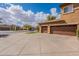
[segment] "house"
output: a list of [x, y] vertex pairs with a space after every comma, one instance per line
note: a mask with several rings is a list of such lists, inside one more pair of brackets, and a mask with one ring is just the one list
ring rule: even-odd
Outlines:
[[0, 31], [4, 31], [7, 30], [5, 31], [16, 30], [21, 30], [21, 27], [14, 25], [8, 25], [0, 22]]
[[0, 23], [0, 31], [5, 30], [10, 30], [10, 26], [6, 25], [7, 24]]
[[5, 23], [3, 23], [3, 19], [1, 17], [0, 20], [0, 31], [2, 31], [9, 30], [7, 31], [12, 30], [23, 30], [20, 26], [12, 25], [14, 24], [9, 25]]
[[19, 28], [13, 25], [9, 25], [2, 23], [0, 23], [0, 31], [5, 31], [16, 30], [16, 28]]
[[53, 20], [41, 23], [39, 23], [39, 30], [40, 28], [39, 32], [44, 33], [57, 34], [71, 35], [75, 36], [76, 35], [76, 31], [79, 30], [79, 3], [65, 3], [60, 5], [61, 11], [61, 19], [59, 20]]
[[0, 31], [9, 31], [14, 30], [12, 31], [17, 30], [24, 30], [20, 27], [15, 25], [9, 25], [1, 23], [0, 24]]
[[3, 23], [2, 20], [4, 19], [0, 18], [0, 31], [5, 30], [10, 30], [10, 26]]

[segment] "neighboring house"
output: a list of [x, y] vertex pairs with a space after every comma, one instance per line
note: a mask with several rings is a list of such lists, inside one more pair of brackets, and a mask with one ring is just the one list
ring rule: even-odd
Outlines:
[[3, 30], [10, 30], [10, 26], [7, 25], [2, 22], [3, 20], [4, 19], [0, 18], [0, 31]]
[[21, 27], [13, 25], [9, 25], [1, 23], [0, 24], [0, 31], [5, 31], [8, 30], [6, 31], [14, 30], [12, 31], [17, 30], [23, 30]]
[[21, 28], [17, 26], [13, 25], [10, 25], [3, 23], [1, 17], [0, 19], [0, 31], [11, 30], [21, 30]]
[[60, 5], [61, 9], [61, 19], [59, 20], [53, 20], [42, 23], [39, 23], [39, 29], [41, 30], [38, 30], [42, 33], [46, 33], [57, 34], [72, 35], [76, 35], [76, 31], [79, 30], [79, 3], [65, 3]]
[[6, 25], [7, 24], [0, 23], [0, 31], [5, 30], [10, 30], [10, 26]]

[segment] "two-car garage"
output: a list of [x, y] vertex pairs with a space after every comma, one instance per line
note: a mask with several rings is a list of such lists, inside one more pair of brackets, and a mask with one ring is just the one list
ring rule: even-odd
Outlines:
[[[62, 25], [54, 26], [50, 26], [50, 33], [53, 34], [58, 34], [67, 35], [71, 35], [75, 36], [76, 35], [77, 25], [78, 24], [68, 24], [66, 25]], [[48, 33], [49, 29], [48, 30], [48, 26], [42, 26], [41, 28], [41, 32], [44, 33]]]

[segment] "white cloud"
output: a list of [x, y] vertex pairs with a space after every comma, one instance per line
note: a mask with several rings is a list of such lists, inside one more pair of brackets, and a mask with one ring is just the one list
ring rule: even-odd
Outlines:
[[31, 10], [27, 10], [29, 11], [26, 11], [26, 15], [29, 16], [34, 15], [34, 14]]
[[56, 18], [56, 19], [60, 20], [58, 19], [61, 19], [61, 14], [58, 14]]
[[57, 14], [57, 9], [55, 8], [51, 8], [50, 12], [51, 10], [51, 13], [52, 16], [57, 16], [58, 12]]
[[[37, 23], [46, 21], [47, 17], [49, 14], [45, 14], [44, 12], [39, 12], [35, 14], [35, 13], [30, 10], [27, 11], [23, 10], [23, 7], [19, 5], [9, 4], [3, 4], [7, 7], [6, 8], [0, 8], [0, 18], [2, 18], [3, 19], [5, 23], [10, 24], [14, 24], [18, 26], [23, 26], [25, 24], [30, 24], [34, 26], [38, 25], [37, 24]], [[9, 6], [7, 6], [7, 5], [8, 5]]]
[[57, 13], [57, 9], [55, 8], [51, 8], [50, 11], [51, 11], [51, 15], [56, 17], [56, 19], [60, 19], [61, 18], [61, 14]]
[[36, 22], [43, 22], [47, 20], [47, 16], [50, 14], [46, 14], [42, 12], [37, 12], [39, 13], [35, 14], [35, 18]]

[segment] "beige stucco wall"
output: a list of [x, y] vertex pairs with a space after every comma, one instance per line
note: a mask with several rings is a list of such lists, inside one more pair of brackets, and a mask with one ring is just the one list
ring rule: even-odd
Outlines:
[[48, 24], [48, 32], [50, 35], [50, 26]]
[[39, 31], [41, 34], [41, 26], [39, 24]]
[[74, 11], [70, 13], [64, 13], [64, 11], [63, 11], [65, 6], [62, 7], [62, 13], [61, 20], [65, 20], [66, 23], [79, 23], [79, 4], [73, 4], [74, 7], [75, 5], [74, 10]]

